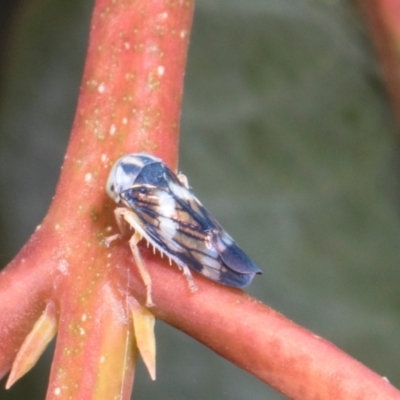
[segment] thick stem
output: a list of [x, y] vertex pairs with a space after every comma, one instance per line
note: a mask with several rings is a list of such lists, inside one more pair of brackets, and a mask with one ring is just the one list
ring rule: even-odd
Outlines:
[[[119, 0], [97, 0], [94, 11], [87, 59], [76, 117], [64, 167], [57, 193], [63, 204], [55, 203], [47, 218], [60, 222], [62, 234], [70, 248], [63, 254], [69, 264], [68, 275], [60, 279], [61, 309], [61, 322], [47, 399], [57, 398], [57, 391], [62, 390], [64, 396], [76, 399], [99, 398], [114, 398], [129, 399], [134, 369], [132, 356], [131, 325], [124, 298], [116, 287], [122, 285], [127, 296], [128, 281], [118, 282], [116, 271], [121, 265], [103, 243], [108, 224], [115, 227], [111, 205], [105, 201], [105, 184], [111, 165], [124, 153], [143, 151], [157, 154], [176, 167], [183, 77], [193, 6], [192, 1], [139, 0], [134, 2]], [[65, 213], [75, 215], [79, 218], [65, 226]], [[85, 266], [74, 258], [80, 252], [79, 258], [85, 260]]]

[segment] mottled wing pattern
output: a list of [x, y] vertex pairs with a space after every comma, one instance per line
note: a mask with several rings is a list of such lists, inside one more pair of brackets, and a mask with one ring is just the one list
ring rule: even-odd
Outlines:
[[256, 273], [262, 272], [239, 247], [214, 218], [207, 211], [189, 189], [183, 186], [174, 174], [166, 168], [155, 186], [144, 182], [136, 183], [129, 189], [120, 194], [124, 204], [134, 212], [144, 232], [148, 234], [148, 240], [160, 250], [166, 254], [179, 265], [187, 265], [209, 278], [224, 284], [240, 287], [248, 286]]

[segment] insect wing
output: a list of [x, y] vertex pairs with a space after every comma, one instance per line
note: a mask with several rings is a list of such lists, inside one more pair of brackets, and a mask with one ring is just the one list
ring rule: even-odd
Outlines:
[[[204, 274], [204, 267], [212, 268], [218, 270], [220, 266], [218, 251], [213, 244], [213, 237], [212, 226], [199, 215], [191, 209], [190, 203], [181, 199], [177, 200], [168, 188], [157, 188], [146, 185], [134, 186], [120, 195], [126, 204], [135, 214], [144, 232], [148, 234], [150, 241], [174, 260], [178, 265], [185, 264]], [[218, 279], [211, 273], [210, 279]]]
[[[187, 219], [191, 221], [188, 225], [194, 227], [197, 222], [196, 231], [204, 232], [203, 242], [198, 243], [200, 254], [199, 261], [202, 262], [201, 256], [203, 258], [203, 270], [199, 271], [204, 275], [211, 274], [210, 278], [225, 284], [233, 286], [242, 287], [249, 285], [256, 274], [261, 274], [262, 272], [259, 268], [234, 241], [216, 220], [204, 207], [191, 191], [174, 183], [170, 183], [169, 187], [181, 209], [185, 210], [187, 214]], [[213, 262], [210, 262], [209, 258], [212, 253]], [[187, 265], [191, 266], [190, 261]], [[184, 235], [182, 240], [185, 241]]]
[[233, 240], [226, 232], [222, 227], [221, 229], [221, 233], [218, 237], [217, 242], [217, 247], [219, 251], [221, 258], [226, 265], [231, 269], [239, 273], [246, 274], [259, 274], [263, 272], [259, 268], [247, 255]]
[[240, 287], [247, 286], [251, 281], [256, 273], [262, 272], [235, 243], [219, 224], [207, 211], [189, 189], [185, 188], [171, 172], [167, 171], [166, 184], [161, 187], [144, 184], [135, 185], [121, 194], [124, 204], [134, 211], [143, 229], [148, 235], [148, 240], [165, 253], [179, 265], [187, 265], [213, 280], [229, 285]]

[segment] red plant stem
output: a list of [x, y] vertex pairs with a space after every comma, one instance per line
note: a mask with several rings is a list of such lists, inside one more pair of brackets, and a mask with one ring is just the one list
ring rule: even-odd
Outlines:
[[380, 60], [380, 64], [388, 92], [390, 96], [397, 121], [398, 126], [400, 127], [400, 4], [398, 0], [358, 0], [364, 12], [371, 31], [371, 36]]

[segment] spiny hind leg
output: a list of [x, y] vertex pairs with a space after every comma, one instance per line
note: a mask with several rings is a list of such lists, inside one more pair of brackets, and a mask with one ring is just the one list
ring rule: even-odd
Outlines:
[[194, 282], [193, 277], [192, 275], [189, 267], [185, 265], [178, 265], [179, 269], [181, 269], [188, 282], [189, 288], [192, 293], [198, 289], [195, 283]]
[[[151, 278], [147, 269], [145, 266], [139, 251], [137, 244], [141, 239], [141, 236], [139, 232], [135, 231], [135, 232], [131, 237], [129, 241], [130, 247], [133, 255], [141, 277], [145, 285], [146, 289], [146, 307], [151, 307], [155, 305], [152, 301], [151, 290]], [[121, 232], [108, 237], [104, 241], [107, 247], [112, 241], [119, 239], [128, 234], [130, 228], [134, 228], [134, 223], [135, 221], [132, 215], [132, 211], [129, 210], [123, 207], [119, 207], [114, 210], [114, 212], [117, 224]]]
[[149, 273], [143, 261], [137, 244], [141, 239], [141, 235], [136, 231], [129, 241], [130, 247], [134, 257], [137, 266], [141, 277], [145, 285], [146, 289], [146, 307], [153, 307], [154, 305], [152, 300], [151, 285], [151, 278]]

